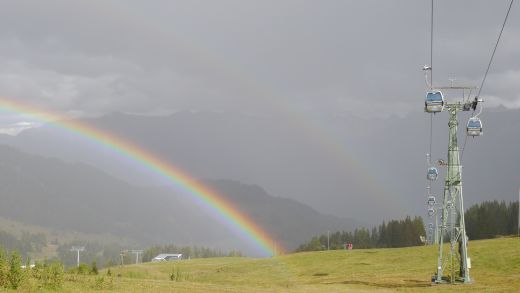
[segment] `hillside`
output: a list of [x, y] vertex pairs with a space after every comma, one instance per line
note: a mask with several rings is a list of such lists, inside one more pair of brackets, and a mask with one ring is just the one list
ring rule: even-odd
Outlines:
[[[11, 221], [75, 233], [100, 234], [135, 240], [141, 247], [161, 243], [174, 243], [178, 245], [198, 245], [227, 250], [238, 249], [249, 255], [254, 255], [249, 246], [241, 242], [225, 227], [216, 222], [213, 217], [199, 207], [188, 197], [179, 194], [173, 189], [164, 187], [136, 186], [111, 176], [96, 168], [86, 164], [65, 162], [55, 158], [49, 158], [26, 154], [10, 147], [0, 145], [0, 217]], [[357, 223], [347, 219], [322, 214], [309, 207], [294, 200], [274, 197], [266, 193], [261, 187], [228, 180], [206, 180], [205, 182], [231, 201], [289, 249], [293, 249], [313, 235], [328, 230], [352, 229]], [[49, 239], [54, 239], [56, 235], [47, 235]]]
[[[472, 291], [514, 292], [520, 288], [520, 238], [502, 238], [500, 239], [471, 241], [469, 245], [473, 267], [471, 273], [474, 283], [467, 285], [439, 285], [431, 286], [430, 279], [436, 263], [436, 247], [432, 246], [411, 248], [327, 251], [291, 254], [268, 259], [230, 258], [200, 259], [166, 263], [151, 263], [127, 266], [123, 268], [115, 267], [110, 269], [113, 277], [106, 276], [106, 270], [102, 271], [103, 277], [68, 278], [64, 288], [70, 292], [85, 292], [97, 287], [110, 292], [237, 292], [324, 292], [365, 291]], [[175, 281], [169, 280], [173, 273]]]
[[[116, 113], [96, 118], [81, 120], [87, 123], [114, 133], [139, 145], [198, 178], [227, 179], [258, 184], [272, 194], [297, 200], [319, 211], [365, 221], [372, 225], [407, 214], [425, 215], [424, 179], [425, 157], [428, 147], [429, 116], [419, 113], [383, 119], [365, 119], [353, 117], [329, 117], [326, 123], [330, 137], [323, 135], [314, 136], [288, 125], [284, 119], [255, 117], [228, 113], [191, 112], [180, 112], [167, 116], [144, 116]], [[482, 115], [485, 129], [484, 136], [468, 140], [463, 158], [466, 205], [493, 199], [506, 200], [516, 199], [518, 185], [514, 177], [507, 175], [520, 173], [520, 164], [516, 149], [520, 135], [517, 110], [497, 110]], [[26, 130], [16, 136], [0, 135], [0, 142], [29, 153], [60, 158], [74, 162], [83, 162], [98, 167], [108, 173], [133, 184], [156, 185], [161, 183], [113, 156], [114, 154], [85, 142], [77, 137], [52, 126], [47, 126]], [[435, 115], [434, 130], [433, 159], [445, 158], [447, 143], [447, 115]], [[440, 180], [433, 189], [436, 194], [443, 188]], [[464, 126], [467, 117], [461, 114], [460, 123]], [[338, 145], [329, 148], [329, 143]], [[407, 178], [406, 183], [398, 178]], [[463, 145], [462, 132], [460, 138]]]

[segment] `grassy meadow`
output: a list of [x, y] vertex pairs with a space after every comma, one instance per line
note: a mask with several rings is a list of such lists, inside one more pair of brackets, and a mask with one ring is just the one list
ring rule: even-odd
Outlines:
[[196, 259], [164, 263], [150, 263], [110, 268], [110, 277], [107, 269], [101, 270], [98, 276], [66, 275], [62, 292], [321, 292], [370, 291], [457, 291], [520, 292], [520, 238], [502, 238], [490, 240], [470, 241], [469, 250], [472, 263], [471, 275], [474, 280], [474, 284], [464, 285], [431, 285], [430, 279], [436, 267], [436, 247], [432, 246], [406, 248], [326, 251], [298, 253], [265, 259], [233, 258]]

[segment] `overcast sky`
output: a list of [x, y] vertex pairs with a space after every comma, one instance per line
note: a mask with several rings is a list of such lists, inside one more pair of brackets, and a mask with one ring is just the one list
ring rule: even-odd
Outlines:
[[[405, 117], [422, 112], [426, 87], [421, 67], [430, 61], [430, 0], [390, 1], [194, 1], [69, 1], [17, 1], [0, 1], [0, 96], [32, 103], [44, 108], [76, 117], [100, 115], [115, 111], [152, 115], [162, 115], [178, 111], [207, 111], [270, 117], [292, 117], [287, 121], [298, 128], [324, 145], [323, 152], [368, 153], [365, 142], [351, 142], [349, 137], [341, 137], [343, 128], [348, 126], [345, 119], [363, 118], [366, 128], [373, 129], [390, 117]], [[480, 85], [510, 1], [437, 1], [435, 6], [433, 67], [435, 84], [449, 84], [452, 78], [456, 84]], [[520, 109], [520, 8], [515, 2], [482, 93], [486, 111], [498, 106], [514, 109]], [[4, 113], [0, 118], [0, 132], [13, 134], [33, 126], [31, 118]], [[375, 171], [359, 170], [359, 172], [385, 174], [386, 170], [379, 167], [380, 163], [375, 155], [372, 162], [361, 166], [373, 165]], [[344, 180], [338, 175], [330, 185], [332, 195]], [[395, 190], [406, 184], [407, 173], [393, 182]], [[333, 203], [325, 211], [338, 214], [342, 209]], [[355, 126], [352, 131], [363, 137], [363, 129]], [[324, 186], [317, 184], [312, 194], [323, 190]], [[292, 193], [281, 188], [280, 197]], [[416, 131], [425, 125], [410, 125]], [[254, 177], [249, 183], [257, 183]], [[319, 205], [322, 199], [314, 199]]]
[[[77, 115], [96, 115], [113, 111], [158, 114], [181, 110], [229, 111], [269, 115], [291, 110], [304, 113], [317, 112], [322, 114], [374, 116], [403, 115], [411, 111], [420, 111], [425, 86], [421, 67], [429, 62], [429, 1], [125, 1], [3, 1], [0, 6], [0, 92], [2, 96], [32, 102], [47, 108]], [[450, 78], [476, 85], [480, 83], [506, 11], [509, 1], [435, 1], [434, 65], [436, 83], [448, 83]], [[489, 105], [520, 108], [520, 10], [514, 6], [483, 93]]]

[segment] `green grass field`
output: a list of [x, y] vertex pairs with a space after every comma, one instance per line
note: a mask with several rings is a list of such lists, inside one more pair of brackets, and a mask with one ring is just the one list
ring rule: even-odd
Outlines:
[[389, 249], [375, 249], [344, 251], [330, 251], [298, 253], [265, 259], [233, 258], [196, 259], [165, 263], [150, 263], [123, 267], [111, 268], [111, 277], [106, 276], [107, 270], [102, 270], [98, 276], [81, 276], [67, 275], [63, 290], [65, 292], [301, 292], [390, 291], [465, 291], [520, 292], [520, 238], [502, 238], [490, 240], [471, 241], [469, 245], [470, 256], [472, 260], [471, 276], [475, 280], [473, 284], [465, 285], [431, 285], [430, 279], [436, 265], [436, 246]]

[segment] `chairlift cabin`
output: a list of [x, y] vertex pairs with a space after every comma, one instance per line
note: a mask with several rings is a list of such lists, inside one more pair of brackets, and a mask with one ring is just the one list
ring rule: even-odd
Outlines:
[[473, 117], [469, 119], [467, 125], [467, 135], [470, 136], [474, 137], [476, 136], [480, 136], [483, 134], [482, 127], [482, 123], [479, 117]]
[[430, 196], [429, 195], [428, 200], [427, 202], [429, 206], [431, 206], [435, 205], [436, 201], [435, 197], [434, 196]]
[[437, 180], [438, 176], [438, 171], [436, 167], [429, 167], [427, 173], [427, 179], [432, 181]]
[[427, 92], [425, 103], [425, 112], [432, 113], [440, 112], [443, 110], [444, 106], [444, 98], [442, 92], [438, 91], [430, 91], [432, 92]]
[[435, 213], [435, 210], [433, 208], [429, 208], [428, 210], [428, 214], [431, 218]]

